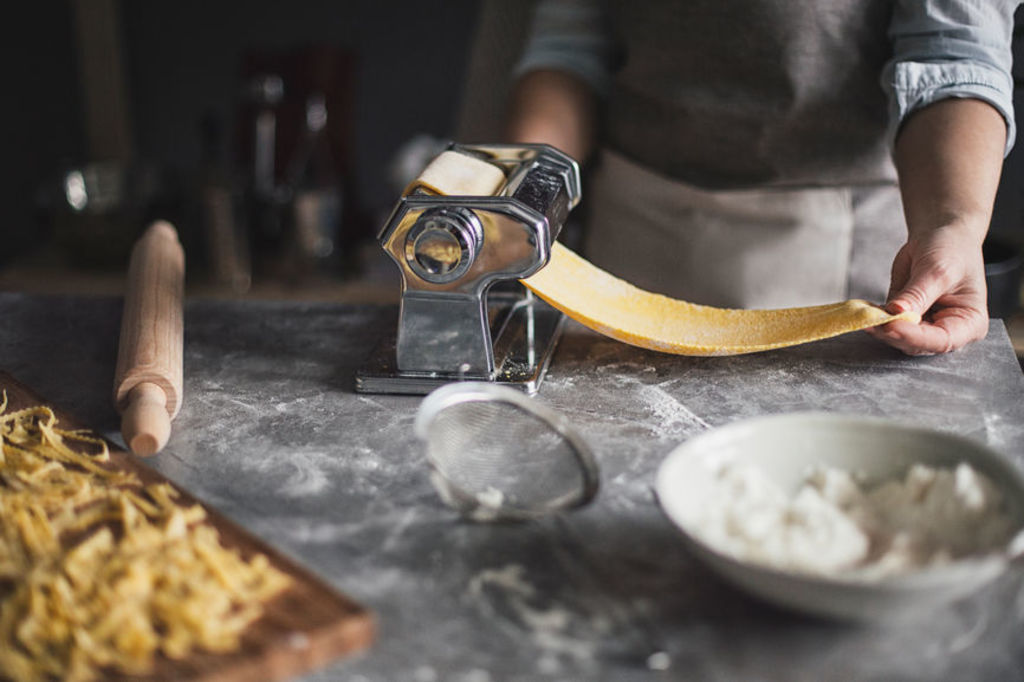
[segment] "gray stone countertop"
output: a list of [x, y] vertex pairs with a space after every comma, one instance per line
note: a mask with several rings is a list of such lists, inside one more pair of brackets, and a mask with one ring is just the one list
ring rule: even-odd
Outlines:
[[[1024, 381], [1001, 322], [993, 322], [987, 339], [948, 356], [907, 358], [860, 333], [790, 349], [730, 358], [681, 358], [635, 349], [569, 325], [537, 399], [565, 414], [593, 448], [601, 469], [601, 491], [587, 508], [529, 524], [493, 525], [464, 522], [443, 505], [430, 484], [422, 450], [411, 432], [420, 398], [354, 394], [353, 374], [380, 336], [395, 324], [396, 308], [321, 304], [190, 301], [186, 310], [185, 399], [167, 448], [148, 463], [375, 612], [379, 638], [369, 651], [307, 678], [311, 680], [466, 682], [549, 680], [1024, 680], [1024, 592], [1020, 575], [1009, 575], [978, 594], [922, 620], [895, 626], [858, 627], [814, 620], [769, 607], [728, 586], [692, 558], [650, 491], [658, 465], [674, 447], [702, 431], [750, 416], [812, 409], [883, 416], [951, 431], [987, 442], [1021, 464], [1024, 460]], [[117, 441], [118, 422], [110, 401], [121, 305], [119, 299], [0, 294], [0, 366]]]

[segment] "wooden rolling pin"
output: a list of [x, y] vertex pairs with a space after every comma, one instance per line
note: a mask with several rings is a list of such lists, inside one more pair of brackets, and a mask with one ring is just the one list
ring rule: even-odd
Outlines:
[[171, 421], [180, 410], [182, 395], [183, 312], [184, 254], [173, 226], [163, 220], [152, 224], [134, 246], [130, 259], [114, 387], [114, 403], [122, 418], [122, 434], [126, 445], [137, 455], [151, 455], [162, 449], [169, 438]]

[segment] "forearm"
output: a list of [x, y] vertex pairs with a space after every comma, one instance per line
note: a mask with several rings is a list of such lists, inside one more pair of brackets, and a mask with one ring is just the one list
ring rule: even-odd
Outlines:
[[914, 311], [923, 317], [920, 325], [898, 320], [872, 331], [877, 337], [910, 354], [949, 352], [984, 337], [988, 329], [982, 245], [991, 217], [992, 207], [1000, 175], [1007, 128], [1004, 117], [990, 105], [977, 99], [946, 99], [916, 111], [906, 121], [896, 143], [895, 155], [908, 226], [908, 241], [894, 259], [888, 307], [891, 312]]
[[949, 227], [961, 229], [980, 245], [988, 228], [1001, 169], [1006, 136], [1006, 125], [1001, 113], [984, 101], [973, 99], [946, 99], [915, 112], [907, 119], [896, 141], [895, 157], [910, 239], [919, 239], [932, 230]]
[[525, 74], [516, 84], [513, 90], [506, 132], [508, 141], [522, 143], [546, 143], [560, 149], [582, 163], [593, 148], [596, 129], [596, 96], [588, 85], [575, 76], [555, 70], [537, 70]]

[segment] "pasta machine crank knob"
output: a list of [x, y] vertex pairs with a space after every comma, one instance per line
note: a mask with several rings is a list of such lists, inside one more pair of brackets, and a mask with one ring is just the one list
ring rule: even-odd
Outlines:
[[455, 281], [464, 275], [472, 264], [483, 242], [483, 229], [479, 219], [473, 211], [459, 207], [440, 207], [425, 211], [410, 229], [405, 239], [405, 257], [410, 269], [418, 276], [428, 282], [439, 284]]

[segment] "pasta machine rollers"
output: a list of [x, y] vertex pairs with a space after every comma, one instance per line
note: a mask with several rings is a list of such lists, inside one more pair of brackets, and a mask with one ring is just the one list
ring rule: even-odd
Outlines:
[[402, 296], [396, 336], [381, 343], [355, 377], [357, 392], [425, 394], [440, 385], [463, 379], [513, 384], [533, 394], [540, 386], [563, 326], [563, 314], [537, 298], [516, 280], [532, 275], [547, 263], [552, 245], [580, 197], [579, 166], [570, 157], [548, 145], [451, 145], [448, 150], [476, 157], [499, 168], [506, 178], [492, 196], [439, 195], [418, 187], [400, 198], [379, 236], [380, 245], [399, 267], [402, 280]]

